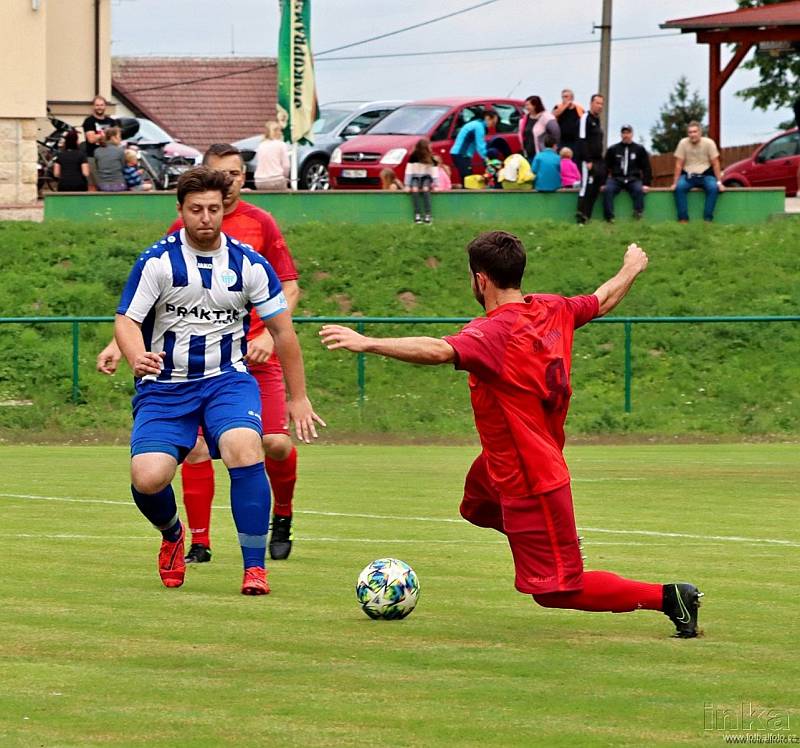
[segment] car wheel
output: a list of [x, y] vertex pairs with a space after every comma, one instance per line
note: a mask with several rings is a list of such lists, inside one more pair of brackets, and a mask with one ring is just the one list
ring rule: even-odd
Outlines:
[[326, 190], [330, 190], [330, 183], [327, 162], [320, 158], [310, 158], [303, 166], [300, 181], [300, 188], [315, 191]]
[[725, 187], [737, 188], [741, 188], [745, 186], [741, 181], [734, 179], [728, 180], [724, 182]]

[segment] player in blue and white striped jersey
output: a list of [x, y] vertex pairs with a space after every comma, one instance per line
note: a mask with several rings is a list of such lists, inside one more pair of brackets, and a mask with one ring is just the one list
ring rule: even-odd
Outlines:
[[212, 456], [222, 457], [231, 475], [231, 503], [244, 561], [243, 594], [264, 594], [269, 591], [265, 568], [265, 546], [270, 514], [270, 492], [264, 469], [261, 436], [260, 396], [256, 382], [247, 372], [246, 363], [259, 363], [256, 353], [248, 357], [246, 335], [253, 307], [271, 332], [291, 396], [287, 408], [299, 438], [307, 442], [316, 436], [315, 421], [322, 424], [306, 395], [302, 356], [278, 278], [267, 261], [247, 246], [221, 233], [224, 197], [228, 188], [227, 176], [202, 166], [185, 173], [178, 182], [178, 206], [185, 228], [162, 239], [139, 257], [130, 275], [117, 310], [114, 337], [136, 376], [136, 394], [133, 400], [134, 425], [131, 437], [132, 494], [139, 509], [163, 534], [158, 569], [165, 587], [180, 587], [185, 576], [184, 531], [179, 519], [171, 484], [177, 465], [195, 445], [198, 429], [201, 425]]

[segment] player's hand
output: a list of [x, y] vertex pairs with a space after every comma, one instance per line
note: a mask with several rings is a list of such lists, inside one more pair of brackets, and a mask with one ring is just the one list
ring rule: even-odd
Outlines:
[[323, 343], [329, 350], [344, 349], [354, 352], [362, 352], [366, 351], [367, 338], [359, 333], [347, 327], [338, 325], [324, 325], [319, 332]]
[[289, 400], [287, 404], [287, 409], [290, 420], [294, 423], [296, 434], [298, 439], [306, 443], [311, 443], [312, 439], [318, 438], [318, 434], [315, 426], [315, 422], [324, 427], [327, 424], [315, 413], [309, 400], [306, 396], [297, 400], [293, 399]]
[[628, 247], [624, 256], [623, 265], [633, 270], [638, 274], [644, 271], [648, 264], [648, 257], [644, 250], [635, 243], [631, 243]]
[[113, 375], [116, 371], [122, 355], [120, 350], [114, 339], [98, 354], [96, 361], [96, 369], [100, 372], [109, 375]]
[[718, 190], [720, 193], [725, 192], [727, 188], [726, 187], [721, 181], [717, 181]]
[[274, 349], [274, 341], [271, 334], [266, 329], [261, 334], [247, 342], [247, 353], [244, 358], [245, 362], [249, 365], [256, 364], [260, 364], [266, 362], [272, 354]]
[[674, 192], [677, 188], [677, 181], [675, 181], [670, 185], [669, 190]]
[[642, 189], [643, 189], [643, 193], [647, 194], [650, 190], [650, 187], [646, 185], [644, 185]]
[[146, 375], [151, 374], [157, 375], [161, 373], [163, 366], [163, 361], [166, 355], [164, 352], [156, 353], [146, 351], [136, 357], [132, 365], [133, 372], [135, 377], [140, 378]]

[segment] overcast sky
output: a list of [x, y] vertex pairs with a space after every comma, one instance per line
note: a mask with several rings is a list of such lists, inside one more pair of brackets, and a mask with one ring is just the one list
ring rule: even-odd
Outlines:
[[[563, 87], [574, 88], [578, 102], [585, 103], [598, 86], [599, 31], [592, 35], [592, 26], [601, 22], [602, 0], [500, 0], [468, 12], [415, 30], [320, 57], [315, 61], [319, 102], [404, 98], [412, 99], [447, 95], [516, 96], [540, 95], [549, 108], [555, 104]], [[660, 34], [657, 38], [613, 42], [608, 126], [613, 138], [622, 123], [632, 123], [641, 141], [649, 144], [649, 131], [679, 76], [684, 73], [707, 101], [708, 46], [695, 44], [694, 35], [659, 30], [659, 24], [667, 20], [736, 9], [735, 0], [615, 0], [612, 37]], [[119, 56], [275, 56], [279, 23], [278, 0], [112, 0], [112, 53]], [[479, 4], [480, 0], [441, 0], [437, 2], [382, 0], [314, 0], [312, 7], [312, 47], [315, 53], [384, 33]], [[762, 113], [734, 95], [735, 91], [758, 82], [756, 74], [739, 69], [722, 90], [722, 140], [724, 145], [760, 142], [775, 132], [778, 122], [792, 118], [791, 110]], [[332, 61], [334, 57], [489, 47], [490, 51], [445, 55]], [[579, 41], [597, 43], [506, 51], [508, 46]]]

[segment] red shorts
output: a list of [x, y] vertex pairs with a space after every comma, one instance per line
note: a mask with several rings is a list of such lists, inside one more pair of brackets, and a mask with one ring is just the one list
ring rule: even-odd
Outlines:
[[274, 352], [266, 362], [249, 366], [249, 372], [257, 381], [261, 397], [262, 423], [263, 434], [284, 434], [289, 435], [286, 401], [286, 393], [282, 369], [276, 354]]
[[502, 497], [497, 491], [488, 473], [485, 456], [482, 452], [472, 465], [466, 479], [464, 497], [460, 509], [461, 515], [473, 524], [498, 530], [506, 535], [514, 558], [516, 590], [526, 594], [538, 594], [582, 590], [583, 563], [575, 524], [571, 491], [569, 483], [548, 493], [513, 499]]

